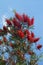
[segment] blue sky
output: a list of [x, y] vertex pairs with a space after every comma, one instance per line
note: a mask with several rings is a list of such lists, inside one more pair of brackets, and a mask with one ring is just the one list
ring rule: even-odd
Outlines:
[[[11, 8], [13, 10], [14, 9], [18, 12], [22, 14], [22, 13], [26, 13], [28, 16], [33, 17], [34, 15], [35, 21], [35, 25], [34, 23], [35, 27], [34, 32], [36, 35], [37, 36], [41, 37], [40, 41], [38, 43], [42, 44], [43, 46], [43, 0], [1, 0], [0, 3], [0, 29], [2, 26], [2, 18], [4, 15], [8, 17], [11, 17], [13, 15], [13, 11], [12, 13]], [[43, 51], [43, 47], [42, 50], [40, 51]], [[41, 65], [41, 63], [38, 64]], [[42, 64], [43, 64], [43, 63], [42, 62]]]

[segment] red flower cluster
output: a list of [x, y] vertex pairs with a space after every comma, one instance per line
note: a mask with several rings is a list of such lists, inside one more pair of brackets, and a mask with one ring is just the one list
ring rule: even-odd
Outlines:
[[18, 22], [16, 18], [13, 18], [12, 22], [14, 25], [15, 26], [19, 28], [21, 28], [21, 24]]
[[32, 26], [34, 23], [34, 18], [30, 19], [27, 15], [23, 14], [22, 16], [16, 12], [15, 14], [16, 18], [20, 21], [27, 22], [28, 24], [28, 26]]
[[37, 43], [35, 42], [39, 41], [40, 38], [35, 38], [35, 36], [33, 32], [30, 33], [27, 29], [26, 32], [28, 31], [27, 35], [27, 39], [32, 43]]
[[37, 43], [35, 42], [39, 41], [40, 38], [38, 37], [39, 38], [35, 38], [33, 33], [30, 34], [32, 35], [28, 35], [27, 38], [31, 43]]
[[[25, 22], [28, 23], [28, 26], [32, 26], [34, 24], [34, 18], [31, 19], [27, 15], [23, 14], [23, 15], [20, 15], [19, 13], [15, 12], [15, 18], [14, 17], [12, 21], [10, 21], [9, 19], [6, 19], [6, 21], [8, 25], [12, 25], [12, 22], [13, 22], [14, 25], [18, 27], [21, 27], [21, 25], [20, 24], [21, 22]], [[19, 20], [17, 21], [17, 20]], [[20, 22], [20, 23], [19, 23]]]
[[22, 30], [18, 30], [18, 36], [19, 34], [20, 38], [24, 38], [24, 32], [23, 34]]

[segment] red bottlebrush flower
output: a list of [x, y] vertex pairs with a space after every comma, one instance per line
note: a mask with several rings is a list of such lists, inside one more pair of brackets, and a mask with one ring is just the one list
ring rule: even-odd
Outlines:
[[34, 38], [34, 42], [35, 42], [39, 41], [40, 38]]
[[28, 24], [28, 26], [31, 26], [31, 21], [29, 21]]
[[23, 14], [23, 21], [26, 22], [27, 22], [27, 15]]
[[30, 56], [31, 55], [35, 53], [31, 51], [30, 51], [28, 52]]
[[26, 35], [30, 35], [30, 31], [26, 30], [24, 30], [24, 32]]
[[12, 25], [11, 21], [8, 19], [6, 19], [6, 21], [8, 25]]
[[30, 19], [28, 19], [28, 26], [32, 26], [34, 23], [34, 18]]
[[16, 26], [19, 28], [21, 28], [21, 25], [14, 17], [12, 21], [15, 27]]
[[35, 37], [34, 33], [32, 32], [31, 31], [31, 36], [34, 37]]
[[2, 42], [0, 39], [0, 44], [1, 46]]
[[22, 30], [18, 30], [18, 36], [19, 34], [20, 38], [24, 38], [24, 32], [23, 34]]
[[34, 23], [34, 18], [32, 18], [31, 21], [31, 25], [35, 24]]
[[29, 36], [27, 36], [28, 42], [29, 40], [32, 44], [34, 41], [34, 37], [33, 39], [31, 35]]
[[6, 32], [8, 32], [8, 28], [5, 26], [3, 26], [3, 30]]
[[11, 41], [9, 45], [12, 47], [14, 47], [14, 45]]
[[6, 42], [7, 42], [7, 38], [5, 37], [3, 37], [3, 41]]
[[43, 46], [39, 44], [37, 47], [37, 49], [43, 48], [41, 47]]
[[16, 18], [20, 21], [23, 21], [23, 19], [21, 15], [19, 13], [15, 12], [15, 14]]

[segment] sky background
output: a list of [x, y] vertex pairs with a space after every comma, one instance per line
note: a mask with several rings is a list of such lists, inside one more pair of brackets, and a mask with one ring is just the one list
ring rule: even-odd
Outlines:
[[[0, 3], [0, 28], [2, 28], [3, 23], [2, 23], [4, 15], [5, 16], [9, 17], [8, 18], [14, 15], [12, 11], [14, 9], [18, 12], [22, 14], [25, 13], [29, 16], [32, 17], [36, 18], [35, 19], [35, 24], [34, 22], [35, 29], [33, 30], [36, 36], [39, 37], [37, 36], [41, 37], [40, 41], [38, 43], [43, 45], [43, 0], [1, 0]], [[39, 65], [43, 64], [43, 62], [40, 62]], [[43, 52], [43, 48], [42, 47], [41, 52]], [[38, 53], [40, 53], [39, 51]]]

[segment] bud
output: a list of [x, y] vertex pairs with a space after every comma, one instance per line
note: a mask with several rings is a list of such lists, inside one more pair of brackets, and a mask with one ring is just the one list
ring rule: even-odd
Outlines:
[[3, 26], [3, 30], [6, 32], [8, 32], [8, 28], [5, 26]]
[[39, 41], [40, 38], [34, 38], [34, 42], [35, 44], [38, 40]]
[[31, 25], [35, 24], [34, 23], [34, 18], [32, 18], [31, 21]]
[[43, 48], [41, 47], [43, 46], [39, 44], [37, 47], [37, 49]]
[[8, 25], [12, 25], [11, 21], [8, 19], [6, 19], [6, 21]]
[[21, 15], [19, 13], [15, 12], [15, 14], [16, 18], [20, 21], [23, 21], [23, 19]]

